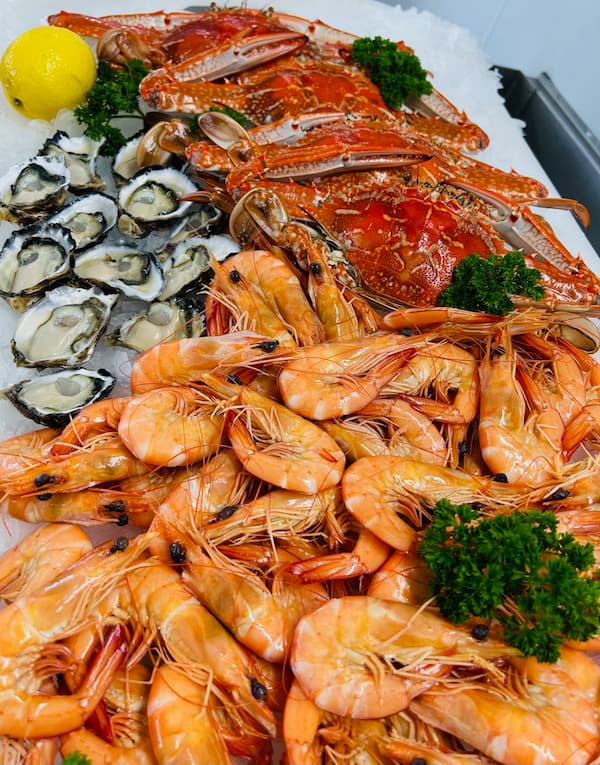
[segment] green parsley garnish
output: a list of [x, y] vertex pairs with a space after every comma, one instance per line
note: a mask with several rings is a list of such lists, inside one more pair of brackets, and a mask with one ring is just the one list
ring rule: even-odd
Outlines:
[[411, 95], [418, 96], [432, 93], [432, 86], [416, 55], [400, 50], [397, 44], [388, 39], [378, 36], [371, 38], [365, 37], [355, 40], [352, 45], [352, 58], [355, 63], [364, 69], [373, 83], [379, 87], [383, 99], [388, 107], [392, 109], [398, 109], [407, 99]]
[[106, 60], [98, 63], [96, 80], [88, 94], [85, 102], [75, 108], [74, 113], [79, 122], [86, 125], [86, 132], [89, 137], [97, 141], [105, 139], [101, 152], [104, 156], [112, 156], [127, 142], [127, 138], [119, 128], [112, 124], [114, 120], [134, 117], [143, 119], [139, 98], [139, 87], [142, 80], [149, 71], [140, 60], [135, 59], [125, 63], [125, 69], [113, 68]]
[[93, 765], [90, 759], [85, 755], [78, 751], [74, 751], [66, 756], [62, 761], [61, 765]]
[[455, 267], [452, 282], [438, 297], [438, 305], [474, 311], [481, 311], [497, 315], [504, 315], [515, 309], [511, 296], [519, 295], [536, 300], [543, 299], [544, 289], [538, 284], [540, 277], [539, 270], [526, 266], [522, 252], [513, 251], [502, 255], [491, 254], [487, 259], [475, 253], [466, 257]]
[[579, 544], [571, 534], [557, 532], [558, 520], [552, 512], [537, 510], [520, 511], [483, 518], [468, 504], [454, 505], [444, 498], [435, 505], [431, 524], [425, 531], [419, 551], [432, 573], [430, 587], [441, 613], [453, 623], [461, 624], [471, 617], [494, 618], [504, 627], [505, 640], [527, 656], [536, 656], [541, 662], [555, 662], [559, 657], [560, 646], [565, 639], [585, 641], [600, 631], [600, 583], [595, 576], [581, 576], [594, 565], [593, 544]]

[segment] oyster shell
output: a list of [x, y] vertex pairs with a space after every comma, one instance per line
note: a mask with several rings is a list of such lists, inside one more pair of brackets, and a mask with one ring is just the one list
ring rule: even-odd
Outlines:
[[38, 155], [27, 162], [12, 166], [0, 179], [0, 205], [6, 218], [21, 223], [32, 222], [47, 215], [50, 210], [60, 208], [66, 199], [71, 175], [63, 157]]
[[59, 223], [69, 229], [75, 241], [75, 249], [79, 250], [97, 243], [102, 240], [117, 223], [118, 213], [118, 207], [116, 201], [105, 193], [91, 193], [80, 197], [73, 202], [64, 206], [54, 215], [49, 219], [49, 223]]
[[72, 417], [85, 406], [108, 396], [114, 387], [117, 379], [105, 369], [91, 370], [83, 368], [66, 369], [21, 381], [3, 391], [7, 399], [25, 416], [40, 424], [54, 428], [64, 428]]
[[155, 300], [163, 290], [165, 282], [161, 266], [154, 254], [143, 250], [135, 244], [116, 242], [114, 243], [103, 243], [82, 252], [76, 256], [73, 272], [81, 279], [96, 285], [110, 287], [130, 297], [148, 301]]
[[72, 367], [84, 363], [90, 358], [101, 335], [107, 326], [112, 308], [117, 299], [117, 295], [106, 295], [96, 288], [85, 289], [68, 286], [61, 286], [47, 292], [43, 298], [35, 303], [21, 315], [11, 342], [11, 348], [15, 364], [24, 367], [54, 367], [59, 366]]
[[4, 296], [23, 297], [40, 293], [51, 284], [65, 277], [71, 271], [71, 253], [75, 246], [75, 242], [68, 229], [58, 224], [42, 223], [18, 229], [11, 234], [0, 251], [0, 294]]
[[196, 186], [182, 171], [168, 167], [161, 168], [149, 167], [139, 171], [119, 190], [118, 199], [120, 214], [118, 225], [120, 232], [134, 236], [143, 236], [154, 228], [165, 223], [169, 224], [186, 214], [192, 205], [192, 201], [180, 201], [180, 197], [198, 190]]
[[[195, 210], [176, 223], [169, 235], [169, 244], [175, 244], [185, 240], [191, 236], [206, 236], [224, 233], [226, 229], [228, 219], [226, 213], [213, 205], [209, 204], [199, 204]], [[239, 248], [239, 245], [232, 239], [233, 248]]]
[[137, 160], [137, 152], [139, 144], [144, 134], [143, 130], [138, 132], [128, 140], [126, 144], [115, 154], [112, 165], [112, 172], [116, 182], [120, 184], [131, 179], [141, 168]]
[[65, 162], [70, 173], [70, 188], [75, 190], [96, 189], [101, 189], [106, 186], [96, 171], [96, 161], [103, 141], [97, 142], [86, 136], [69, 136], [66, 132], [59, 130], [47, 140], [40, 151], [40, 155], [62, 157]]
[[142, 352], [159, 343], [168, 340], [189, 337], [197, 337], [203, 334], [205, 330], [204, 316], [201, 302], [191, 297], [180, 297], [167, 301], [158, 301], [150, 304], [147, 310], [137, 314], [125, 322], [106, 339], [109, 344], [122, 346], [138, 352]]

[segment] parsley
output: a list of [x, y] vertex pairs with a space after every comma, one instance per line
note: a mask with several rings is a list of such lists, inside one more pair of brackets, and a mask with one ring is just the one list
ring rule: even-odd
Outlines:
[[85, 755], [78, 751], [74, 751], [66, 756], [62, 761], [61, 765], [92, 765], [91, 760]]
[[355, 63], [364, 69], [373, 83], [379, 87], [383, 99], [388, 107], [392, 109], [398, 109], [407, 99], [411, 95], [419, 96], [432, 93], [432, 86], [416, 55], [401, 50], [397, 44], [388, 39], [377, 36], [373, 38], [362, 37], [354, 41], [352, 45], [352, 58]]
[[113, 68], [106, 60], [98, 63], [96, 81], [87, 95], [86, 102], [76, 107], [74, 113], [78, 121], [87, 126], [86, 133], [95, 140], [105, 139], [100, 152], [105, 156], [112, 156], [127, 142], [127, 138], [118, 127], [111, 124], [114, 120], [129, 117], [143, 117], [139, 101], [139, 85], [149, 71], [139, 59], [126, 61], [124, 69]]
[[470, 504], [454, 505], [446, 498], [435, 504], [431, 525], [425, 530], [419, 550], [432, 573], [431, 589], [441, 613], [453, 623], [461, 624], [471, 617], [494, 618], [503, 625], [506, 642], [516, 647], [526, 656], [536, 656], [541, 662], [555, 662], [559, 657], [560, 646], [565, 639], [586, 640], [600, 631], [600, 583], [595, 577], [581, 576], [594, 565], [593, 545], [578, 543], [571, 534], [557, 532], [557, 519], [552, 512], [538, 510], [520, 511], [482, 519]]
[[505, 315], [515, 308], [510, 296], [521, 295], [536, 300], [543, 299], [544, 289], [539, 285], [540, 273], [537, 269], [527, 267], [522, 252], [513, 251], [502, 255], [490, 255], [487, 259], [475, 254], [467, 256], [454, 268], [453, 281], [438, 297], [438, 305], [476, 311], [482, 311], [497, 315]]

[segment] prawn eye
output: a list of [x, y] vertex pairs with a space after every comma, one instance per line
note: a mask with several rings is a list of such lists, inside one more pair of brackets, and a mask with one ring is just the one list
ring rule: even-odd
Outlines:
[[275, 351], [279, 344], [279, 340], [268, 340], [270, 341], [265, 341], [258, 343], [255, 347], [268, 353]]
[[125, 510], [125, 504], [122, 500], [118, 500], [111, 502], [105, 506], [108, 512], [113, 513], [123, 514]]
[[229, 277], [231, 281], [235, 283], [239, 283], [240, 282], [242, 277], [241, 276], [240, 272], [234, 269], [229, 273]]
[[506, 352], [505, 346], [499, 345], [492, 350], [492, 356], [495, 357], [503, 356]]
[[37, 495], [37, 499], [41, 501], [47, 501], [51, 499], [53, 495], [51, 494], [53, 493], [43, 493]]
[[233, 505], [227, 506], [221, 509], [216, 515], [216, 520], [220, 521], [225, 520], [231, 517], [237, 510], [239, 506]]
[[316, 262], [312, 262], [309, 267], [312, 274], [320, 274], [322, 269], [320, 263]]
[[170, 544], [169, 549], [170, 556], [173, 562], [179, 564], [185, 562], [186, 558], [186, 551], [183, 545], [179, 542], [174, 542]]
[[427, 761], [424, 758], [420, 757], [415, 757], [410, 761], [409, 765], [427, 765]]
[[569, 491], [563, 488], [559, 488], [548, 497], [548, 501], [561, 501], [565, 499], [569, 496]]
[[129, 541], [127, 537], [120, 536], [122, 537], [117, 537], [114, 541], [112, 546], [109, 551], [110, 555], [120, 551], [124, 551], [129, 545]]
[[395, 657], [391, 657], [389, 660], [390, 665], [395, 669], [402, 669], [405, 665], [397, 659]]
[[492, 478], [493, 481], [501, 483], [508, 483], [508, 478], [506, 474], [504, 473], [496, 473]]
[[463, 440], [464, 441], [460, 441], [458, 445], [458, 449], [459, 455], [463, 457], [467, 455], [469, 450], [469, 446], [467, 441]]
[[226, 381], [233, 384], [238, 385], [242, 385], [243, 383], [241, 379], [238, 375], [234, 373], [229, 373], [231, 374], [226, 375]]
[[45, 473], [41, 473], [34, 478], [34, 485], [39, 488], [48, 484], [54, 483], [56, 479], [55, 476], [50, 475]]
[[471, 633], [474, 639], [479, 640], [484, 640], [488, 637], [489, 633], [489, 628], [484, 624], [477, 624], [472, 629]]
[[251, 678], [251, 691], [254, 698], [261, 701], [267, 699], [267, 690], [265, 686], [259, 682], [256, 678]]
[[128, 525], [129, 521], [129, 519], [127, 513], [121, 513], [123, 514], [119, 515], [116, 521], [116, 525], [119, 526], [123, 526]]

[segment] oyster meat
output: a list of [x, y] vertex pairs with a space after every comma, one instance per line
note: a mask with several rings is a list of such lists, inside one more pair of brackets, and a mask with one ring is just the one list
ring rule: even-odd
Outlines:
[[73, 367], [85, 363], [91, 356], [100, 337], [108, 324], [112, 308], [117, 299], [117, 295], [107, 295], [97, 288], [83, 289], [64, 285], [49, 291], [21, 315], [11, 342], [11, 348], [15, 364], [24, 367], [54, 367], [58, 366]]
[[162, 300], [167, 300], [199, 280], [204, 276], [208, 278], [212, 274], [211, 261], [210, 239], [205, 237], [191, 237], [181, 242], [171, 249], [162, 262], [162, 267], [165, 279], [165, 286], [159, 297]]
[[109, 395], [114, 387], [116, 379], [111, 373], [104, 369], [92, 370], [81, 368], [62, 370], [21, 381], [3, 391], [7, 399], [25, 416], [40, 424], [54, 428], [64, 428], [72, 417], [84, 407]]
[[75, 249], [80, 250], [100, 242], [117, 223], [118, 213], [118, 207], [116, 201], [105, 193], [91, 193], [82, 196], [62, 208], [48, 220], [53, 223], [59, 223], [69, 229], [75, 241]]
[[71, 254], [76, 244], [68, 229], [58, 224], [41, 223], [18, 229], [11, 234], [0, 251], [0, 294], [4, 296], [22, 297], [36, 294], [41, 292], [53, 283], [67, 276], [71, 269]]
[[88, 249], [79, 254], [76, 258], [73, 271], [79, 278], [90, 283], [115, 289], [129, 297], [149, 301], [155, 300], [163, 290], [165, 282], [160, 263], [154, 254], [143, 250], [134, 244], [117, 243], [104, 243]]

